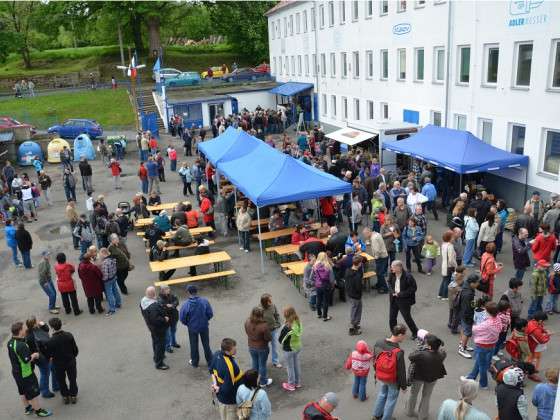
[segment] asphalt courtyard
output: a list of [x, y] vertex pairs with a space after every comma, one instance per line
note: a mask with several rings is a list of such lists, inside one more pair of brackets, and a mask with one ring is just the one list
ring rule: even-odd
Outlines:
[[[158, 277], [150, 272], [144, 246], [135, 233], [130, 233], [127, 241], [135, 267], [127, 279], [130, 294], [124, 298], [123, 308], [112, 318], [89, 314], [79, 278], [75, 276], [79, 301], [84, 313], [78, 317], [61, 315], [64, 329], [73, 333], [79, 346], [78, 367], [79, 396], [77, 405], [64, 406], [60, 397], [42, 401], [43, 406], [53, 410], [55, 418], [77, 420], [126, 419], [219, 419], [210, 391], [210, 379], [203, 362], [198, 370], [188, 366], [188, 347], [185, 327], [179, 324], [177, 335], [181, 348], [167, 356], [169, 371], [157, 371], [153, 366], [149, 334], [140, 313], [138, 304], [145, 290]], [[220, 285], [203, 283], [199, 293], [209, 299], [215, 314], [210, 326], [212, 350], [217, 350], [222, 337], [232, 337], [238, 341], [238, 362], [244, 370], [251, 366], [243, 324], [253, 306], [257, 305], [262, 293], [271, 293], [280, 311], [287, 304], [294, 305], [301, 318], [304, 330], [301, 357], [303, 389], [287, 394], [280, 386], [286, 378], [286, 370], [270, 367], [269, 374], [275, 382], [267, 390], [273, 409], [273, 419], [300, 419], [303, 405], [329, 391], [337, 392], [341, 400], [336, 413], [340, 419], [370, 419], [377, 389], [370, 372], [368, 387], [369, 399], [365, 402], [354, 401], [351, 394], [352, 375], [342, 367], [357, 338], [348, 336], [349, 304], [336, 302], [331, 312], [333, 319], [326, 323], [318, 319], [275, 262], [265, 259], [265, 272], [261, 275], [257, 242], [252, 242], [252, 253], [246, 254], [238, 249], [237, 235], [219, 237], [212, 249], [226, 251], [232, 256], [231, 266], [237, 273], [226, 290]], [[38, 285], [36, 269], [20, 270], [13, 267], [10, 254], [2, 240], [0, 259], [1, 287], [0, 298], [0, 339], [3, 347], [0, 368], [0, 418], [22, 418], [23, 411], [11, 373], [6, 348], [11, 323], [35, 315], [44, 321], [48, 321], [47, 298]], [[430, 418], [435, 420], [440, 403], [447, 398], [456, 398], [460, 375], [468, 373], [474, 363], [456, 354], [458, 339], [447, 330], [448, 303], [436, 300], [440, 278], [438, 266], [432, 277], [413, 272], [418, 284], [417, 303], [413, 308], [413, 315], [419, 327], [429, 330], [444, 340], [448, 354], [446, 362], [447, 376], [437, 383], [431, 401]], [[48, 165], [45, 170], [54, 177], [54, 207], [40, 209], [38, 222], [28, 224], [34, 243], [31, 259], [38, 265], [40, 252], [48, 247], [53, 253], [66, 252], [70, 263], [78, 263], [78, 252], [73, 250], [69, 227], [64, 218], [65, 203], [59, 165]], [[111, 211], [119, 200], [130, 201], [139, 188], [136, 172], [138, 155], [131, 151], [123, 163], [123, 190], [113, 191], [109, 171], [98, 161], [93, 162], [95, 195], [104, 194]], [[363, 332], [360, 338], [371, 344], [388, 334], [388, 297], [371, 292], [364, 295]], [[510, 241], [506, 233], [504, 252], [498, 259], [506, 265], [495, 284], [496, 295], [507, 289], [507, 281], [512, 273]], [[162, 184], [162, 201], [167, 202], [177, 201], [181, 198], [181, 183], [177, 174], [167, 171], [167, 182]], [[481, 391], [474, 405], [495, 417], [494, 381], [490, 380], [490, 390]], [[555, 337], [542, 359], [543, 368], [560, 362], [559, 342]], [[436, 222], [429, 216], [429, 232], [439, 239], [444, 229], [443, 222]], [[405, 420], [404, 406], [407, 393], [401, 393], [394, 416]], [[78, 208], [85, 211], [85, 196], [78, 176]], [[552, 331], [558, 331], [559, 318], [555, 315], [547, 324]], [[401, 346], [408, 355], [416, 346], [410, 339]], [[181, 288], [173, 288], [182, 303], [187, 293]], [[534, 383], [527, 383], [526, 394], [531, 396]], [[535, 418], [535, 410], [530, 407], [530, 418]], [[182, 151], [177, 141], [177, 149], [182, 157]]]

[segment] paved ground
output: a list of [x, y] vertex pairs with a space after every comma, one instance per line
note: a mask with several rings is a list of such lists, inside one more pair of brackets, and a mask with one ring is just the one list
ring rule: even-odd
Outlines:
[[[124, 300], [124, 308], [110, 319], [85, 312], [79, 317], [62, 315], [64, 328], [75, 335], [80, 351], [78, 365], [79, 403], [75, 406], [63, 406], [60, 398], [45, 401], [44, 406], [53, 409], [57, 418], [77, 420], [118, 419], [128, 418], [211, 419], [219, 418], [212, 404], [208, 376], [203, 367], [196, 370], [187, 366], [186, 329], [180, 325], [178, 335], [182, 348], [166, 359], [171, 368], [167, 373], [155, 370], [152, 365], [149, 335], [139, 311], [138, 304], [144, 289], [156, 279], [149, 270], [142, 242], [132, 233], [128, 241], [136, 268], [127, 279], [130, 293]], [[352, 376], [342, 368], [346, 357], [355, 344], [355, 338], [347, 335], [349, 305], [336, 303], [332, 310], [333, 320], [328, 323], [321, 322], [310, 311], [304, 299], [290, 283], [274, 262], [266, 259], [265, 274], [260, 274], [258, 251], [247, 254], [240, 252], [235, 237], [218, 238], [214, 249], [224, 249], [233, 257], [232, 266], [237, 272], [230, 289], [209, 285], [201, 287], [201, 294], [209, 299], [216, 315], [211, 324], [211, 345], [214, 350], [225, 335], [238, 340], [238, 359], [242, 368], [249, 368], [250, 362], [243, 322], [263, 292], [270, 292], [279, 308], [292, 303], [301, 316], [304, 328], [302, 359], [303, 389], [287, 395], [278, 385], [287, 377], [284, 369], [271, 369], [270, 374], [275, 383], [268, 391], [273, 407], [273, 419], [298, 419], [304, 404], [328, 391], [336, 391], [342, 400], [336, 414], [342, 419], [370, 419], [376, 390], [371, 375], [368, 390], [371, 399], [363, 403], [354, 401], [351, 396]], [[437, 384], [434, 392], [430, 418], [436, 418], [438, 407], [445, 398], [456, 396], [459, 375], [467, 373], [473, 364], [455, 354], [457, 338], [448, 333], [446, 325], [448, 305], [435, 299], [440, 280], [440, 275], [426, 276], [414, 274], [418, 284], [417, 303], [412, 312], [418, 325], [435, 333], [445, 341], [449, 353], [446, 365], [449, 375]], [[23, 271], [14, 269], [7, 248], [2, 245], [0, 256], [2, 290], [0, 294], [0, 340], [5, 347], [11, 322], [33, 315], [47, 321], [46, 298], [37, 283], [35, 270]], [[54, 175], [55, 207], [40, 210], [39, 222], [28, 224], [34, 239], [33, 259], [37, 264], [40, 251], [47, 246], [55, 252], [65, 251], [72, 263], [77, 261], [78, 253], [72, 249], [69, 229], [64, 219], [64, 200], [58, 167], [51, 165], [46, 170]], [[112, 189], [108, 170], [95, 161], [94, 182], [95, 194], [104, 193], [111, 209], [121, 200], [129, 201], [138, 188], [136, 173], [136, 156], [131, 154], [124, 163], [123, 180], [124, 189], [117, 193]], [[388, 297], [366, 292], [364, 300], [363, 333], [361, 337], [371, 343], [388, 334]], [[3, 346], [0, 367], [0, 404], [4, 418], [20, 418], [22, 410], [10, 372], [6, 352]], [[180, 182], [177, 175], [168, 173], [168, 182], [163, 184], [163, 201], [175, 201], [180, 198]], [[500, 258], [506, 266], [496, 285], [497, 294], [505, 289], [511, 268], [510, 243], [507, 238], [504, 248], [508, 252]], [[482, 391], [474, 405], [495, 416], [493, 385], [491, 381], [491, 391]], [[543, 367], [560, 360], [558, 345], [551, 345], [543, 357]], [[438, 238], [443, 230], [442, 223], [430, 220], [430, 231]], [[403, 420], [405, 395], [401, 395], [394, 415]], [[77, 277], [79, 302], [84, 310], [87, 303]], [[85, 194], [78, 188], [79, 208], [84, 209]], [[558, 316], [549, 321], [551, 330], [558, 330]], [[409, 339], [403, 346], [407, 354], [415, 347]], [[181, 301], [187, 296], [181, 289], [175, 289]], [[529, 395], [534, 387], [531, 382], [526, 390]]]

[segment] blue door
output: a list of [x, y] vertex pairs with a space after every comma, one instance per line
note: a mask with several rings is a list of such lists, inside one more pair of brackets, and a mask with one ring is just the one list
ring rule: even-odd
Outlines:
[[146, 114], [142, 114], [142, 130], [145, 131], [150, 130], [153, 135], [157, 138], [159, 138], [159, 131], [157, 121], [157, 117], [156, 113], [150, 113]]
[[319, 107], [318, 96], [315, 92], [313, 95], [313, 120], [317, 122], [319, 118]]
[[237, 114], [238, 112], [238, 100], [235, 98], [231, 98], [231, 102], [232, 114]]
[[311, 97], [310, 95], [306, 95], [304, 96], [300, 96], [300, 104], [304, 112], [304, 121], [311, 121], [312, 117], [312, 104]]

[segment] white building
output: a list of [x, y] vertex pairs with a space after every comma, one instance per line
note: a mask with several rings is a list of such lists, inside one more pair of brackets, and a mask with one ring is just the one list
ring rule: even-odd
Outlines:
[[[559, 176], [560, 168], [560, 2], [537, 0], [513, 1], [447, 1], [443, 0], [385, 1], [288, 1], [280, 3], [268, 12], [270, 59], [273, 75], [280, 81], [297, 81], [314, 83], [315, 99], [318, 103], [318, 118], [322, 124], [338, 127], [350, 126], [366, 130], [384, 120], [415, 122], [423, 126], [433, 124], [468, 130], [494, 146], [529, 156], [528, 188], [560, 192]], [[486, 176], [486, 183], [508, 198], [525, 190], [525, 172], [515, 169]]]

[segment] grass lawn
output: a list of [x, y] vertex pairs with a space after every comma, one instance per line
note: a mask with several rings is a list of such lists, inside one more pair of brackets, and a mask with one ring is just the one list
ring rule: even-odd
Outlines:
[[105, 130], [129, 128], [133, 128], [135, 124], [134, 113], [125, 89], [119, 89], [115, 91], [108, 89], [102, 89], [94, 91], [87, 91], [67, 92], [29, 98], [4, 100], [0, 101], [0, 116], [9, 116], [24, 122], [33, 124], [40, 130], [46, 129], [50, 126], [70, 118], [83, 118], [94, 119], [100, 123]]

